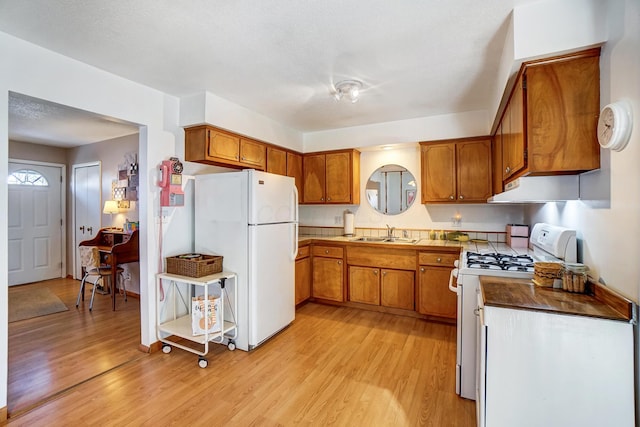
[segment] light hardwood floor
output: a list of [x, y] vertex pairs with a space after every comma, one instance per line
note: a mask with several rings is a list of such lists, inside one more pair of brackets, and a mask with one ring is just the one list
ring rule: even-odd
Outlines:
[[[232, 352], [219, 345], [210, 346], [208, 369], [198, 368], [196, 355], [175, 349], [168, 355], [161, 352], [146, 354], [68, 390], [43, 404], [9, 421], [9, 425], [76, 425], [137, 426], [141, 425], [264, 426], [310, 425], [367, 426], [475, 426], [475, 403], [455, 395], [455, 327], [421, 320], [348, 308], [308, 304], [298, 310], [293, 324], [261, 347], [249, 353], [238, 350]], [[121, 327], [114, 317], [111, 328]], [[84, 358], [82, 363], [92, 363]]]

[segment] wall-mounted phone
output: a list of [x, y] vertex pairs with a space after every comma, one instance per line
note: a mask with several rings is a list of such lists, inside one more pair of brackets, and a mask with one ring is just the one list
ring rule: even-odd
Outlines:
[[182, 190], [182, 176], [183, 166], [177, 157], [172, 157], [168, 160], [163, 160], [160, 166], [161, 178], [159, 185], [161, 188], [161, 195], [160, 199], [162, 207], [184, 206], [184, 194]]

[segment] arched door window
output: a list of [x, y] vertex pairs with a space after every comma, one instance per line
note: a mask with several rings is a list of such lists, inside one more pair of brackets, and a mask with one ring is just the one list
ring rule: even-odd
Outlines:
[[21, 169], [10, 174], [8, 178], [8, 184], [13, 185], [20, 185], [43, 186], [48, 186], [49, 184], [47, 180], [43, 175], [36, 171], [27, 169]]

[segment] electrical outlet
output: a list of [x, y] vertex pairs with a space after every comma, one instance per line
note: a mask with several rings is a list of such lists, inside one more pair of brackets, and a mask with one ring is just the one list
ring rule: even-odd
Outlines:
[[342, 216], [335, 216], [334, 219], [334, 224], [337, 225], [341, 225], [342, 223]]

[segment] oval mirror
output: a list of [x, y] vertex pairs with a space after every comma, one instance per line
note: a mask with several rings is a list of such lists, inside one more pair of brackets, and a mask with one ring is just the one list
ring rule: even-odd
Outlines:
[[405, 168], [401, 166], [392, 164], [381, 166], [381, 167], [374, 171], [367, 182], [365, 192], [368, 203], [377, 211], [383, 214], [393, 215], [401, 213], [405, 211], [412, 205], [416, 198], [416, 182], [414, 176]]

